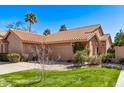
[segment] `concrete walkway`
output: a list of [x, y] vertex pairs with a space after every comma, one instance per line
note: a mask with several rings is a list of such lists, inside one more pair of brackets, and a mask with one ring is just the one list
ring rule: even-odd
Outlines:
[[119, 77], [116, 84], [116, 87], [124, 87], [124, 67], [122, 67], [122, 69], [120, 73]]
[[[5, 74], [19, 71], [32, 69], [37, 68], [42, 68], [43, 66], [43, 65], [41, 65], [34, 63], [21, 62], [19, 63], [14, 63], [0, 62], [0, 74]], [[68, 70], [67, 67], [72, 65], [70, 64], [65, 64], [67, 65], [63, 64], [64, 65], [60, 64], [52, 64], [48, 65], [44, 65], [45, 70], [46, 69], [47, 70], [63, 70], [61, 71], [66, 70]]]

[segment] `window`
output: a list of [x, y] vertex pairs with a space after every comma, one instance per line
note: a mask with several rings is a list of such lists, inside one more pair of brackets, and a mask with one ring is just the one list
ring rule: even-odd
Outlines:
[[3, 44], [1, 44], [1, 53], [3, 53]]
[[8, 44], [5, 44], [5, 53], [9, 52], [8, 51]]

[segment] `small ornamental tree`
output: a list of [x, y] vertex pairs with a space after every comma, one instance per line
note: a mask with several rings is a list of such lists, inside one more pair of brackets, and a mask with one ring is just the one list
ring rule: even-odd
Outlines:
[[22, 29], [23, 22], [19, 21], [18, 21], [16, 22], [15, 22], [7, 24], [6, 28], [11, 29], [23, 30]]
[[80, 66], [84, 64], [84, 63], [88, 61], [89, 57], [89, 49], [87, 48], [85, 49], [80, 51], [76, 51], [75, 55], [74, 56], [76, 62], [78, 66]]
[[73, 52], [76, 53], [76, 51], [80, 51], [84, 49], [83, 45], [79, 42], [75, 42], [77, 43], [73, 43], [72, 48], [73, 46]]
[[49, 63], [49, 59], [50, 49], [46, 44], [45, 39], [44, 37], [43, 44], [42, 45], [36, 46], [35, 50], [37, 58], [37, 62], [39, 63], [40, 67], [39, 69], [41, 70], [40, 80], [45, 80], [46, 76], [46, 70], [45, 72], [46, 68], [45, 70], [45, 64], [48, 64]]

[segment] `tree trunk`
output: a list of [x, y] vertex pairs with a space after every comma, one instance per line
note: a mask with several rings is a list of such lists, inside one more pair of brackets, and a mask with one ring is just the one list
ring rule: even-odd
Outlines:
[[31, 23], [30, 21], [29, 28], [29, 32], [31, 32]]

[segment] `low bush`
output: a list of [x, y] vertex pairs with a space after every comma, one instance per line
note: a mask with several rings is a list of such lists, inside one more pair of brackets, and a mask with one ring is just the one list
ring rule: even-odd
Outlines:
[[124, 58], [120, 58], [122, 59], [119, 59], [119, 63], [123, 65], [124, 65]]
[[19, 60], [24, 61], [28, 61], [29, 57], [29, 54], [21, 54], [21, 59]]
[[101, 58], [103, 63], [106, 63], [111, 62], [111, 61], [113, 57], [114, 56], [110, 53], [105, 54], [101, 55], [103, 57]]
[[108, 49], [107, 52], [108, 53], [110, 53], [114, 59], [115, 57], [115, 49], [112, 47]]
[[95, 63], [96, 56], [95, 58], [95, 56], [91, 56], [90, 58], [89, 56], [88, 63], [90, 65], [94, 65]]
[[29, 55], [28, 54], [24, 54], [14, 53], [0, 53], [0, 61], [6, 61], [15, 62], [24, 61], [28, 61], [29, 59]]
[[121, 70], [122, 68], [120, 66], [114, 65], [110, 65], [106, 64], [108, 65], [104, 64], [103, 63], [102, 67], [115, 69]]
[[93, 57], [89, 57], [89, 61], [88, 61], [90, 65], [97, 65], [101, 64], [101, 56], [96, 56], [98, 57], [95, 56]]
[[19, 62], [21, 59], [21, 55], [17, 53], [11, 53], [7, 54], [7, 57], [10, 62]]
[[100, 55], [98, 56], [97, 57], [95, 61], [97, 65], [101, 64], [102, 62], [102, 56]]
[[8, 53], [0, 53], [0, 61], [8, 61], [7, 54]]

